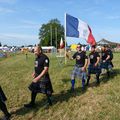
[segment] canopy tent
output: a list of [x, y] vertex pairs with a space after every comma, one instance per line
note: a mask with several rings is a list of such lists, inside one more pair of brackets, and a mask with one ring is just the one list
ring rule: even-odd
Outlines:
[[97, 42], [97, 45], [101, 45], [99, 46], [104, 45], [116, 46], [120, 45], [120, 43], [115, 42], [111, 42], [111, 41], [105, 39], [101, 39], [101, 40]]

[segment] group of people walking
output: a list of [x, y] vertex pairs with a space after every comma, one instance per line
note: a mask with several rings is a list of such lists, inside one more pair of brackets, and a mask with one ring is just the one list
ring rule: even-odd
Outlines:
[[78, 77], [80, 79], [82, 79], [82, 90], [85, 90], [85, 87], [89, 85], [90, 77], [91, 79], [91, 74], [95, 74], [96, 76], [96, 84], [99, 85], [100, 83], [100, 82], [99, 78], [102, 71], [102, 69], [106, 69], [107, 73], [107, 76], [110, 77], [110, 70], [111, 72], [113, 67], [112, 60], [113, 58], [113, 54], [109, 47], [106, 45], [102, 46], [101, 50], [101, 54], [98, 53], [96, 49], [96, 46], [95, 45], [91, 46], [91, 51], [87, 57], [86, 52], [81, 50], [82, 45], [78, 44], [77, 47], [77, 52], [73, 55], [71, 59], [76, 59], [76, 63], [72, 72], [71, 78], [71, 82], [72, 86], [71, 85], [71, 90], [74, 91], [75, 83], [75, 78]]
[[[89, 85], [90, 77], [91, 79], [91, 74], [96, 74], [96, 84], [100, 84], [99, 76], [100, 76], [102, 68], [106, 69], [108, 77], [110, 76], [110, 71], [108, 70], [112, 69], [113, 65], [112, 62], [113, 56], [112, 52], [107, 46], [103, 46], [101, 54], [101, 57], [99, 54], [96, 50], [95, 46], [91, 46], [91, 51], [88, 57], [86, 54], [86, 52], [81, 50], [82, 45], [78, 44], [77, 47], [77, 52], [73, 55], [71, 59], [76, 59], [76, 63], [72, 72], [71, 77], [71, 90], [74, 91], [75, 89], [75, 80], [77, 76], [80, 79], [82, 79], [82, 90], [85, 90], [85, 87]], [[35, 68], [33, 73], [32, 74], [33, 80], [29, 86], [30, 87], [28, 87], [31, 92], [31, 101], [27, 104], [24, 105], [24, 107], [29, 108], [31, 108], [35, 106], [35, 101], [37, 94], [37, 93], [41, 93], [46, 94], [47, 98], [47, 105], [50, 106], [52, 105], [52, 101], [51, 98], [53, 91], [52, 85], [51, 82], [49, 75], [48, 68], [49, 70], [49, 59], [44, 53], [43, 55], [42, 49], [40, 46], [36, 46], [34, 50], [34, 53], [36, 57], [35, 62], [34, 68]], [[7, 109], [6, 104], [5, 106], [6, 97], [0, 86], [0, 108], [3, 112], [5, 115], [5, 119], [8, 120], [9, 120], [10, 116], [11, 116]], [[87, 69], [88, 67], [88, 71]]]

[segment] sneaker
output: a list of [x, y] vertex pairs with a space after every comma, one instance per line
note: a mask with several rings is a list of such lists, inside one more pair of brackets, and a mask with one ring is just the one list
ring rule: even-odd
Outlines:
[[31, 103], [31, 102], [27, 104], [24, 104], [24, 107], [29, 108], [33, 108], [35, 105], [35, 103]]

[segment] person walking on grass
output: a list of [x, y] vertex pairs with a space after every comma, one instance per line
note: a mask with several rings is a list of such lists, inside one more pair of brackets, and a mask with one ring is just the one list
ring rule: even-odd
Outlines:
[[84, 91], [85, 90], [85, 86], [86, 74], [86, 69], [88, 61], [88, 59], [85, 52], [81, 50], [82, 45], [80, 44], [78, 44], [77, 47], [77, 52], [73, 55], [71, 59], [75, 59], [76, 61], [76, 63], [72, 72], [71, 79], [71, 91], [74, 91], [75, 84], [75, 80], [77, 76], [79, 79], [82, 79], [82, 90]]
[[114, 73], [113, 70], [114, 65], [113, 64], [112, 59], [113, 61], [113, 53], [110, 47], [111, 46], [106, 45], [106, 50], [109, 54], [110, 55], [109, 62], [109, 66], [108, 67], [110, 71], [110, 73]]
[[97, 85], [100, 83], [99, 78], [101, 71], [100, 64], [99, 66], [100, 59], [100, 55], [98, 53], [97, 51], [96, 53], [95, 46], [94, 44], [92, 47], [91, 45], [91, 51], [89, 55], [88, 62], [88, 72], [87, 85], [86, 83], [87, 87], [89, 85], [89, 81], [91, 77], [91, 74], [96, 74], [96, 81]]
[[109, 64], [110, 66], [110, 52], [108, 52], [107, 48], [106, 50], [106, 46], [105, 44], [102, 48], [101, 57], [101, 61], [100, 65], [101, 69], [106, 69], [107, 73], [107, 76], [110, 77]]
[[35, 106], [35, 101], [37, 94], [37, 93], [41, 93], [46, 94], [48, 102], [47, 103], [48, 106], [51, 106], [52, 105], [51, 96], [53, 92], [53, 90], [51, 82], [48, 71], [49, 67], [49, 59], [46, 55], [42, 53], [42, 48], [40, 46], [36, 46], [34, 50], [34, 53], [36, 57], [35, 62], [35, 70], [33, 74], [32, 73], [33, 79], [33, 80], [29, 87], [29, 88], [31, 92], [31, 99], [30, 103], [24, 105], [24, 107], [29, 108], [31, 108]]

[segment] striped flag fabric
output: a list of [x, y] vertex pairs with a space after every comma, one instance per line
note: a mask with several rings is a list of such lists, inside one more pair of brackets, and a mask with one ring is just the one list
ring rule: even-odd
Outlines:
[[85, 39], [87, 42], [88, 43], [91, 45], [95, 45], [96, 43], [96, 42], [93, 35], [92, 34], [91, 28], [90, 28], [88, 24], [81, 20], [70, 15], [66, 14], [66, 19], [65, 17], [66, 23], [66, 37], [73, 37]]

